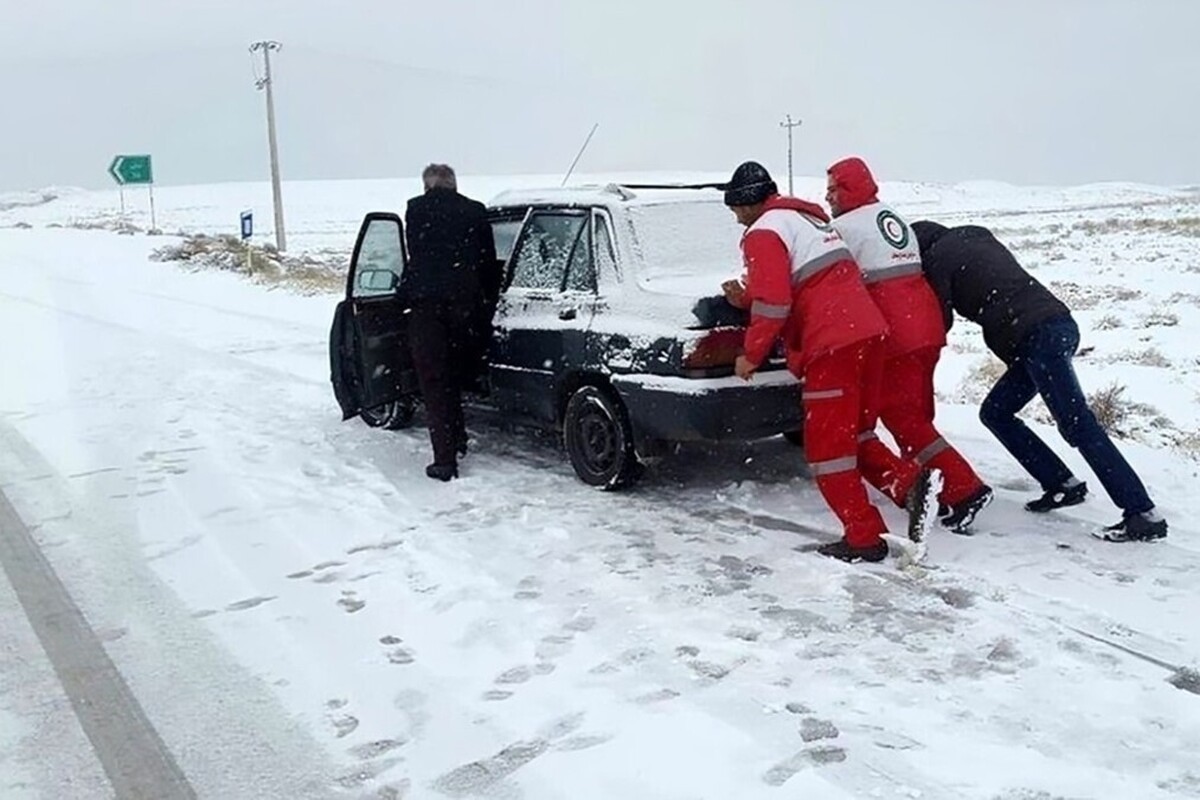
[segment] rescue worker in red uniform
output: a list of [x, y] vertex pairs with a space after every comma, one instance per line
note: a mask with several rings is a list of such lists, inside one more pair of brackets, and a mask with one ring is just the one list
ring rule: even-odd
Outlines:
[[862, 434], [868, 438], [860, 452], [860, 468], [869, 482], [902, 506], [921, 466], [939, 470], [943, 479], [940, 516], [943, 526], [962, 534], [992, 499], [993, 491], [983, 483], [970, 465], [935, 428], [934, 370], [946, 341], [942, 310], [936, 294], [923, 275], [918, 240], [904, 219], [877, 198], [878, 187], [868, 167], [860, 158], [848, 158], [828, 168], [827, 200], [833, 215], [832, 227], [837, 230], [861, 269], [868, 291], [890, 328], [883, 347], [882, 384], [878, 408], [880, 420], [893, 435], [905, 460], [899, 460], [870, 430]]
[[[821, 494], [843, 525], [843, 539], [819, 547], [820, 554], [848, 561], [882, 561], [889, 551], [882, 536], [888, 529], [878, 509], [870, 502], [859, 466], [859, 435], [867, 418], [874, 428], [874, 413], [866, 389], [874, 383], [870, 373], [887, 330], [885, 320], [869, 296], [857, 264], [819, 205], [781, 195], [766, 169], [754, 161], [740, 165], [725, 188], [724, 200], [746, 230], [741, 243], [746, 274], [744, 291], [725, 285], [730, 302], [750, 309], [750, 320], [743, 353], [736, 361], [735, 372], [747, 381], [767, 358], [777, 338], [784, 342], [789, 370], [803, 381], [805, 456]], [[909, 512], [923, 517], [924, 507]]]

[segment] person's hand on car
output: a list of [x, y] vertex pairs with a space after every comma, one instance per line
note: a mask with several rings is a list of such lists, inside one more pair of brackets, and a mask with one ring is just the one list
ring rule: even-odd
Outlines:
[[722, 283], [722, 290], [727, 301], [736, 308], [741, 309], [746, 309], [745, 294], [745, 287], [740, 280], [735, 279], [731, 279]]
[[735, 373], [739, 378], [749, 381], [757, 369], [757, 365], [753, 364], [745, 355], [740, 355], [736, 358], [735, 365]]

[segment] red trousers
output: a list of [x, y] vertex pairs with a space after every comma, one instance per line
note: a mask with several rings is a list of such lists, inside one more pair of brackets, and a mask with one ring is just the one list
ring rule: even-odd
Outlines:
[[[936, 468], [942, 473], [944, 484], [939, 500], [948, 505], [957, 504], [981, 488], [983, 483], [970, 465], [948, 442], [934, 426], [935, 406], [933, 376], [940, 353], [939, 346], [921, 349], [884, 362], [882, 373], [882, 391], [877, 397], [878, 417], [891, 433], [900, 447], [903, 458], [919, 467]], [[895, 469], [895, 458], [887, 448], [875, 440], [879, 446], [866, 455], [860, 449], [860, 466], [867, 479], [901, 505], [912, 483], [906, 469], [902, 474], [903, 494], [895, 495], [880, 486]]]
[[[873, 339], [831, 352], [810, 361], [804, 372], [803, 400], [805, 412], [804, 433], [805, 456], [822, 496], [843, 525], [844, 537], [852, 547], [867, 547], [877, 544], [887, 528], [878, 509], [870, 502], [863, 481], [866, 471], [860, 471], [860, 461], [871, 460], [872, 468], [882, 468], [886, 452], [894, 463], [890, 471], [904, 468], [905, 464], [876, 439], [868, 439], [861, 434], [873, 430], [876, 423], [882, 365], [882, 339]], [[917, 470], [916, 465], [909, 465], [912, 475], [897, 476], [884, 469], [874, 477], [898, 485], [905, 479], [910, 487]]]

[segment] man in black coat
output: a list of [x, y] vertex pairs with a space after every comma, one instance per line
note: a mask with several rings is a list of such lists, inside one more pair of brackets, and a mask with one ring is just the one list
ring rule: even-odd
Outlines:
[[466, 435], [460, 391], [481, 373], [502, 278], [485, 206], [458, 193], [455, 173], [448, 165], [432, 164], [423, 171], [424, 194], [408, 201], [406, 216], [409, 261], [400, 288], [409, 306], [408, 339], [424, 403], [435, 461], [425, 469], [428, 476], [445, 482], [457, 476], [457, 458], [466, 452]]
[[966, 226], [949, 229], [927, 220], [911, 225], [919, 243], [924, 272], [941, 301], [947, 330], [951, 329], [954, 313], [981, 325], [986, 345], [1009, 367], [980, 406], [980, 419], [1042, 488], [1045, 495], [1026, 504], [1028, 511], [1043, 512], [1083, 502], [1088, 488], [1016, 414], [1040, 393], [1066, 442], [1079, 450], [1115, 504], [1123, 510], [1123, 520], [1097, 534], [1110, 541], [1147, 541], [1167, 536], [1167, 523], [1155, 510], [1143, 484], [1090, 411], [1071, 362], [1079, 344], [1079, 330], [1067, 306], [1019, 265], [1013, 254], [984, 227]]

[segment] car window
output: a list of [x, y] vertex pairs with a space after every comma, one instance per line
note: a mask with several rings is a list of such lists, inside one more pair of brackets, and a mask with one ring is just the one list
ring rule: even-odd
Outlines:
[[559, 291], [563, 285], [572, 250], [588, 217], [579, 214], [537, 213], [530, 217], [514, 258], [511, 286]]
[[503, 220], [495, 220], [491, 223], [497, 259], [506, 262], [512, 252], [513, 246], [522, 226], [523, 220], [522, 218]]
[[616, 264], [615, 249], [607, 219], [602, 213], [596, 213], [594, 217], [595, 229], [595, 249], [596, 270], [597, 274], [616, 275]]
[[400, 225], [393, 219], [371, 219], [364, 234], [355, 265], [355, 277], [352, 291], [355, 298], [380, 296], [394, 294], [403, 274], [404, 256]]
[[571, 291], [592, 292], [596, 290], [596, 276], [592, 248], [592, 238], [590, 232], [590, 226], [584, 225], [572, 252], [564, 286], [565, 290]]

